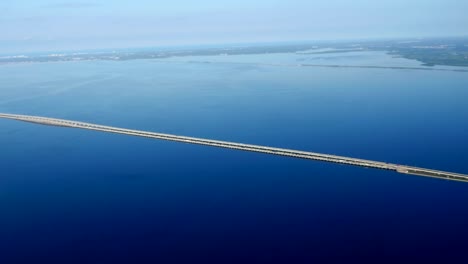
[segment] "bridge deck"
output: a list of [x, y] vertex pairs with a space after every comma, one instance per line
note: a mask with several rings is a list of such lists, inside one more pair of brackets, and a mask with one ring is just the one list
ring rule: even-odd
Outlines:
[[468, 175], [427, 169], [381, 162], [347, 157], [295, 150], [239, 143], [182, 136], [144, 131], [127, 129], [75, 121], [35, 116], [7, 114], [0, 113], [0, 118], [10, 119], [47, 125], [67, 127], [85, 129], [113, 133], [130, 135], [151, 138], [203, 145], [263, 153], [277, 155], [299, 158], [315, 160], [373, 168], [391, 170], [402, 173], [442, 179], [468, 182]]

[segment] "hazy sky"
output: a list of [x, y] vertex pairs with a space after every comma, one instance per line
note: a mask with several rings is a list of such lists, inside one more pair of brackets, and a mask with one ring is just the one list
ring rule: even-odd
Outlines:
[[468, 35], [468, 1], [463, 0], [272, 0], [90, 0], [1, 0], [0, 5], [0, 53], [43, 50], [103, 48], [206, 44], [278, 41], [343, 39], [400, 37], [455, 36]]

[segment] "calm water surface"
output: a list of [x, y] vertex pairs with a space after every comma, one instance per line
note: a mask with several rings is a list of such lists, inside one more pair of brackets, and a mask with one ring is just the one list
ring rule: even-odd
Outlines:
[[[0, 119], [0, 263], [207, 263], [284, 262], [290, 263], [331, 262], [350, 263], [358, 261], [440, 260], [466, 264], [468, 236], [468, 184], [398, 174], [390, 172], [252, 153], [65, 128], [49, 127]], [[113, 62], [106, 61], [4, 65], [0, 66], [0, 112], [48, 116], [151, 131], [335, 154], [464, 173], [468, 173], [468, 74], [459, 72], [377, 69], [284, 67], [254, 64], [266, 62], [286, 63], [317, 60], [316, 55], [259, 55], [200, 58], [218, 63], [187, 63], [194, 58]], [[354, 65], [415, 65], [415, 62], [377, 54], [358, 53], [327, 57], [326, 61]]]

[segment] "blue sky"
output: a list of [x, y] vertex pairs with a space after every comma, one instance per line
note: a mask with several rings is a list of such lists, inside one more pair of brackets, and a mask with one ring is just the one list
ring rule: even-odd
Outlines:
[[133, 0], [6, 0], [0, 2], [0, 53], [9, 52], [25, 52], [47, 50], [109, 48], [230, 43], [256, 42], [382, 38], [403, 37], [451, 36], [468, 36], [468, 30], [468, 1], [462, 0], [284, 0], [171, 0], [167, 1]]

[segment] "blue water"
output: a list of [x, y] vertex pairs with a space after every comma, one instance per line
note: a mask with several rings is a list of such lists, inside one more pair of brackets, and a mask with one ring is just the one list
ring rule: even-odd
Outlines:
[[[0, 120], [0, 263], [262, 263], [269, 262], [298, 263], [383, 263], [435, 261], [442, 263], [467, 263], [468, 259], [468, 184], [347, 166], [134, 137]], [[208, 64], [150, 60], [120, 62], [83, 62], [0, 65], [0, 112], [48, 116], [151, 131], [335, 154], [464, 173], [468, 173], [468, 74], [457, 72], [377, 69], [277, 67], [223, 62]]]

